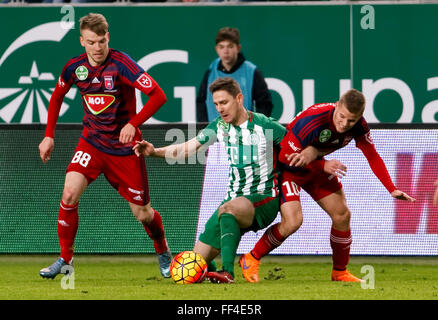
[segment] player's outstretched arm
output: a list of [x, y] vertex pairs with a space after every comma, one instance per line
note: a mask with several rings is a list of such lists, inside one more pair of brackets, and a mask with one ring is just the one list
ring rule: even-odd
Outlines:
[[51, 137], [46, 136], [44, 138], [39, 145], [40, 157], [43, 163], [47, 163], [50, 159], [51, 154], [54, 148], [54, 139]]
[[411, 202], [417, 201], [416, 200], [416, 199], [410, 196], [404, 192], [400, 190], [393, 190], [395, 191], [391, 192], [391, 196], [397, 199], [401, 200], [405, 200]]
[[184, 143], [178, 144], [174, 144], [167, 146], [159, 148], [155, 148], [151, 143], [144, 140], [142, 141], [136, 141], [136, 145], [132, 148], [137, 156], [142, 154], [145, 156], [150, 156], [171, 159], [183, 159], [196, 153], [202, 145], [196, 138], [194, 138]]
[[147, 156], [154, 156], [155, 154], [155, 149], [153, 144], [147, 141], [143, 140], [141, 141], [135, 141], [136, 143], [133, 148], [132, 148], [136, 155], [138, 156], [142, 155]]
[[319, 154], [318, 149], [312, 146], [307, 146], [306, 148], [299, 153], [296, 153], [286, 154], [286, 158], [289, 162], [289, 166], [294, 167], [292, 166], [299, 167], [304, 167], [306, 166], [317, 158]]
[[322, 157], [333, 152], [335, 150], [330, 149], [324, 150], [318, 149], [313, 146], [309, 145], [299, 153], [295, 153], [285, 154], [286, 158], [289, 162], [289, 166], [301, 167], [305, 167], [315, 160], [319, 157]]

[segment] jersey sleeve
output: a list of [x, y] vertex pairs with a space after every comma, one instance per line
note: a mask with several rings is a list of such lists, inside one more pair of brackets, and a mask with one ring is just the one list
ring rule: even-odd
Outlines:
[[218, 122], [220, 118], [221, 117], [218, 117], [208, 125], [202, 130], [199, 133], [196, 137], [197, 141], [202, 145], [210, 145], [217, 141], [217, 136]]
[[128, 84], [138, 89], [147, 95], [154, 90], [157, 85], [156, 81], [135, 61], [131, 58], [128, 54], [120, 52], [114, 52], [113, 55], [118, 62], [119, 73], [123, 82]]
[[158, 86], [157, 82], [147, 73], [143, 72], [130, 84], [145, 94], [148, 95]]
[[303, 149], [308, 145], [313, 143], [320, 134], [323, 129], [327, 128], [327, 125], [330, 121], [330, 111], [324, 111], [320, 112], [317, 104], [308, 109], [299, 116], [299, 114], [296, 118], [289, 126], [288, 124], [288, 130], [294, 134], [295, 137], [299, 142]]
[[296, 135], [295, 130], [290, 129], [284, 137], [281, 142], [281, 147], [279, 155], [279, 160], [282, 164], [285, 169], [293, 172], [306, 170], [317, 171], [323, 171], [324, 169], [325, 159], [317, 159], [313, 161], [303, 168], [299, 167], [290, 166], [286, 155], [289, 155], [295, 153], [300, 153], [307, 145], [302, 146], [302, 141]]
[[167, 100], [167, 98], [163, 90], [157, 85], [156, 85], [155, 89], [148, 93], [149, 99], [138, 114], [128, 122], [135, 127], [139, 126], [149, 119], [151, 117], [164, 105]]
[[71, 62], [68, 62], [61, 73], [57, 82], [55, 89], [52, 94], [49, 103], [47, 124], [44, 136], [54, 138], [56, 125], [59, 115], [62, 104], [65, 96], [70, 89], [73, 83], [73, 77], [74, 71], [69, 67]]
[[73, 84], [75, 75], [75, 69], [74, 71], [75, 66], [72, 62], [72, 60], [71, 60], [66, 63], [66, 64], [63, 69], [58, 80], [58, 84], [60, 87], [69, 89]]
[[291, 130], [286, 133], [280, 144], [281, 148], [279, 155], [279, 161], [284, 164], [288, 165], [290, 163], [289, 162], [286, 157], [287, 154], [297, 153], [301, 152], [303, 148], [301, 144], [301, 143], [292, 130]]
[[149, 98], [139, 113], [128, 122], [136, 128], [145, 122], [151, 117], [164, 105], [167, 100], [165, 93], [153, 78], [149, 74], [145, 72], [143, 68], [128, 55], [124, 53], [114, 51], [112, 54], [114, 59], [118, 62], [119, 73], [121, 81], [139, 90], [148, 96]]
[[113, 55], [115, 59], [120, 62], [119, 67], [119, 74], [128, 80], [132, 83], [137, 80], [140, 75], [145, 72], [143, 68], [127, 54], [122, 52], [114, 52]]
[[364, 118], [362, 117], [355, 128], [355, 134], [354, 138], [356, 142], [356, 146], [360, 149], [366, 158], [373, 172], [376, 176], [390, 193], [396, 190], [396, 188], [388, 172], [385, 164], [383, 160], [375, 148], [373, 141], [371, 137], [371, 133], [368, 124]]
[[286, 134], [286, 128], [273, 118], [269, 117], [268, 119], [270, 120], [270, 128], [273, 132], [273, 141], [274, 145], [279, 145], [282, 143], [281, 142]]
[[366, 158], [373, 172], [376, 176], [390, 193], [396, 190], [396, 188], [387, 170], [385, 163], [376, 150], [371, 138], [369, 131], [367, 134], [361, 136], [356, 139], [356, 145], [362, 152]]
[[365, 120], [363, 116], [354, 127], [353, 129], [354, 131], [354, 137], [356, 141], [362, 137], [368, 135], [369, 138], [370, 136], [370, 129], [368, 124], [366, 120]]

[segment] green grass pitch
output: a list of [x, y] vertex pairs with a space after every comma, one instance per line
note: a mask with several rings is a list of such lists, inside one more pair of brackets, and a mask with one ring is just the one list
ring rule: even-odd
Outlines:
[[172, 279], [164, 279], [160, 276], [155, 255], [128, 255], [103, 256], [76, 255], [74, 283], [64, 282], [64, 287], [71, 287], [63, 290], [63, 276], [59, 274], [55, 280], [42, 279], [37, 271], [55, 261], [56, 256], [16, 255], [0, 255], [0, 300], [7, 300], [228, 300], [418, 300], [438, 300], [438, 257], [390, 257], [354, 256], [350, 258], [349, 270], [358, 277], [371, 276], [370, 272], [360, 273], [363, 266], [374, 269], [374, 288], [370, 288], [372, 281], [367, 281], [368, 288], [364, 288], [358, 283], [343, 283], [330, 281], [331, 256], [273, 256], [265, 257], [260, 268], [260, 282], [256, 284], [247, 283], [242, 276], [236, 259], [236, 282], [232, 284], [212, 284], [205, 281], [201, 284], [183, 285], [176, 285]]

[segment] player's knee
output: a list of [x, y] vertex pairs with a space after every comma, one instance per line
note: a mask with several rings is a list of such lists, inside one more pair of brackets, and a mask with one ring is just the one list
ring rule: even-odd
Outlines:
[[349, 209], [347, 208], [344, 209], [336, 213], [333, 217], [333, 222], [338, 225], [342, 225], [344, 226], [349, 225], [351, 216], [351, 213]]
[[223, 213], [227, 213], [235, 216], [235, 217], [251, 215], [254, 211], [254, 207], [250, 200], [244, 197], [239, 197], [224, 203], [220, 206], [218, 210], [218, 214], [219, 216], [223, 214]]
[[149, 224], [152, 220], [154, 215], [154, 210], [149, 206], [145, 206], [136, 208], [134, 214], [135, 216], [138, 221], [145, 224]]
[[79, 200], [79, 194], [75, 189], [66, 187], [63, 191], [62, 198], [63, 203], [67, 204], [68, 205], [72, 205], [76, 204]]
[[225, 203], [219, 207], [218, 214], [219, 216], [223, 214], [224, 213], [226, 213], [234, 215], [234, 210], [235, 212], [233, 205], [227, 202], [228, 203]]

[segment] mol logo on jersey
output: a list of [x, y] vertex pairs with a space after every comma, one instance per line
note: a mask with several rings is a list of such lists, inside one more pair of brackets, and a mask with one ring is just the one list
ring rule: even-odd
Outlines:
[[99, 114], [105, 110], [115, 101], [115, 97], [113, 95], [99, 94], [87, 94], [83, 97], [87, 106], [91, 113], [95, 115]]
[[[11, 123], [47, 123], [48, 109], [48, 105], [53, 91], [56, 85], [57, 80], [54, 74], [60, 73], [60, 70], [52, 70], [49, 64], [41, 68], [39, 65], [46, 61], [35, 59], [35, 54], [32, 44], [40, 42], [60, 42], [69, 31], [74, 27], [74, 23], [65, 23], [63, 24], [59, 21], [38, 25], [26, 31], [20, 35], [8, 46], [4, 52], [0, 52], [0, 64], [1, 78], [5, 81], [9, 81], [9, 85], [0, 87], [0, 122]], [[59, 117], [64, 115], [75, 98], [77, 92], [77, 88], [71, 88], [67, 94], [61, 107]], [[17, 64], [14, 55], [17, 51], [18, 56], [28, 56]]]

